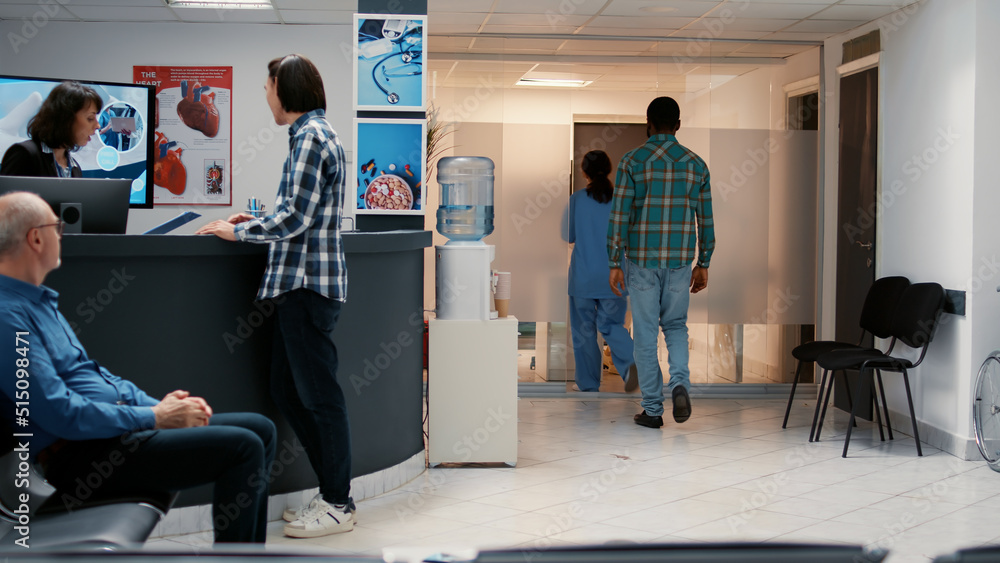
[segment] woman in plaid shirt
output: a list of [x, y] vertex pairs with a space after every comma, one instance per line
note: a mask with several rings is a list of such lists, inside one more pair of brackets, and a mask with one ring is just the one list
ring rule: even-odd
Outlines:
[[289, 149], [273, 213], [259, 219], [243, 213], [202, 227], [197, 234], [212, 233], [225, 239], [270, 244], [269, 259], [257, 299], [270, 301], [275, 311], [275, 340], [271, 386], [274, 400], [304, 446], [320, 484], [320, 493], [300, 510], [285, 510], [285, 534], [294, 537], [316, 537], [353, 530], [354, 505], [350, 495], [351, 461], [350, 431], [344, 395], [335, 377], [339, 360], [331, 337], [347, 292], [347, 273], [340, 227], [345, 195], [345, 156], [338, 137], [325, 118], [326, 98], [322, 80], [314, 64], [303, 56], [293, 54], [270, 61], [265, 89], [267, 101], [278, 125], [289, 125]]

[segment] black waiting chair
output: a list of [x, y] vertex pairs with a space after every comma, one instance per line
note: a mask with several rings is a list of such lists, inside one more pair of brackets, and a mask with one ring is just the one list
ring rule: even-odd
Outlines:
[[[893, 313], [901, 295], [910, 284], [906, 277], [893, 276], [881, 278], [875, 281], [867, 293], [862, 309], [859, 324], [863, 331], [858, 344], [835, 341], [816, 341], [804, 343], [794, 348], [791, 353], [798, 361], [783, 421], [782, 428], [786, 427], [796, 388], [804, 365], [815, 361], [822, 354], [839, 349], [860, 349], [866, 335], [871, 334], [880, 338], [889, 338]], [[809, 441], [813, 441], [821, 402], [818, 402], [815, 409]], [[820, 383], [820, 400], [823, 398], [822, 390], [824, 382]]]
[[976, 547], [966, 548], [958, 550], [952, 553], [940, 555], [934, 558], [932, 563], [994, 563], [1000, 560], [1000, 546], [996, 545], [987, 545]]
[[[893, 317], [891, 335], [894, 342], [900, 342], [911, 348], [920, 350], [918, 358], [914, 361], [899, 355], [874, 349], [844, 349], [827, 352], [817, 358], [817, 364], [826, 372], [851, 370], [859, 372], [859, 383], [853, 403], [842, 457], [846, 457], [862, 388], [861, 381], [866, 377], [871, 377], [873, 384], [877, 382], [888, 424], [888, 413], [881, 376], [882, 372], [897, 372], [902, 373], [917, 452], [922, 457], [922, 452], [909, 382], [908, 371], [921, 363], [935, 334], [938, 322], [945, 306], [945, 290], [938, 283], [920, 283], [911, 285], [903, 292]], [[822, 416], [816, 433], [818, 438], [822, 425]]]
[[146, 492], [106, 494], [58, 490], [49, 485], [33, 466], [20, 458], [7, 424], [0, 423], [0, 553], [13, 551], [23, 554], [25, 542], [32, 550], [85, 550], [112, 551], [141, 545], [170, 508], [177, 497], [177, 493], [164, 492]]
[[624, 542], [607, 542], [601, 545], [524, 547], [517, 549], [481, 551], [471, 563], [522, 563], [526, 561], [534, 561], [538, 563], [736, 563], [798, 563], [805, 561], [812, 563], [852, 563], [863, 562], [878, 563], [885, 559], [887, 552], [881, 549], [868, 549], [859, 545], [840, 544], [740, 543], [710, 543], [639, 544]]

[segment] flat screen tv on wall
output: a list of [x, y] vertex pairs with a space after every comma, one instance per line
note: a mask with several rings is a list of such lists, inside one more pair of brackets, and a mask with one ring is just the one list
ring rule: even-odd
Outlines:
[[[129, 204], [130, 208], [153, 208], [153, 131], [155, 127], [155, 88], [151, 86], [90, 80], [76, 80], [93, 88], [102, 97], [103, 105], [99, 112], [100, 129], [87, 144], [72, 155], [80, 164], [84, 178], [126, 178], [132, 180]], [[51, 90], [65, 79], [0, 75], [0, 157], [11, 145], [28, 139], [27, 125]]]

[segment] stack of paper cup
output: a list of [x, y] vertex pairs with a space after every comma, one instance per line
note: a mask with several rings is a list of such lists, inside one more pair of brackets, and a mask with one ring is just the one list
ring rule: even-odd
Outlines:
[[510, 297], [510, 272], [494, 272], [494, 300], [498, 318], [503, 318], [507, 317]]

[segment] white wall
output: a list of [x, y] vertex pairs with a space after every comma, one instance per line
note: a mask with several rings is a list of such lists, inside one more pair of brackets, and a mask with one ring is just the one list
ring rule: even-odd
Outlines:
[[[996, 161], [996, 141], [989, 135], [994, 129], [978, 113], [995, 91], [979, 89], [976, 78], [986, 76], [995, 83], [993, 62], [998, 37], [982, 38], [976, 23], [984, 20], [979, 11], [997, 12], [997, 6], [984, 0], [932, 0], [905, 8], [873, 24], [829, 40], [826, 45], [826, 80], [831, 102], [826, 109], [824, 207], [824, 234], [821, 339], [833, 336], [837, 224], [837, 153], [839, 81], [837, 73], [843, 42], [882, 27], [882, 50], [880, 62], [880, 203], [877, 276], [905, 275], [914, 282], [935, 281], [950, 289], [967, 290], [983, 256], [993, 256], [997, 237], [996, 219], [988, 216], [987, 208], [974, 215], [982, 200], [996, 208], [996, 190], [990, 186], [995, 172], [985, 160]], [[986, 329], [987, 322], [977, 323], [976, 292], [971, 292], [966, 316], [947, 315], [923, 365], [911, 374], [915, 408], [925, 441], [965, 457], [971, 430], [969, 385], [983, 353], [972, 353], [971, 327]], [[905, 413], [905, 396], [900, 376], [885, 376], [890, 409]], [[1000, 331], [991, 326], [984, 340], [998, 341]], [[976, 124], [983, 124], [984, 134], [976, 133]]]
[[971, 337], [971, 356], [966, 370], [958, 372], [959, 385], [955, 394], [969, 404], [974, 393], [975, 373], [984, 357], [991, 351], [1000, 349], [1000, 296], [995, 291], [1000, 279], [997, 263], [1000, 262], [1000, 221], [997, 216], [1000, 209], [1000, 190], [997, 186], [997, 180], [1000, 176], [1000, 161], [997, 157], [998, 147], [996, 126], [1000, 123], [1000, 106], [995, 102], [1000, 88], [1000, 74], [996, 70], [995, 54], [1000, 52], [1000, 3], [980, 0], [976, 5], [975, 49], [978, 55], [975, 76], [975, 122], [982, 125], [973, 133], [975, 148], [974, 153], [973, 182], [974, 188], [972, 214], [973, 219], [971, 268], [967, 303]]
[[[172, 206], [130, 211], [128, 232], [137, 234], [187, 209], [203, 214], [204, 221], [200, 219], [180, 229], [179, 233], [190, 233], [209, 220], [224, 218], [236, 210], [245, 208], [247, 197], [272, 200], [277, 191], [282, 163], [287, 155], [286, 128], [276, 126], [265, 100], [263, 86], [267, 74], [266, 63], [275, 57], [295, 52], [308, 56], [320, 70], [327, 94], [328, 118], [348, 151], [352, 145], [353, 125], [351, 63], [340, 46], [351, 43], [351, 28], [347, 25], [303, 25], [291, 26], [244, 24], [71, 23], [50, 22], [25, 44], [18, 44], [16, 52], [10, 41], [0, 42], [0, 68], [4, 74], [132, 82], [132, 65], [205, 65], [233, 67], [233, 165], [239, 164], [242, 173], [233, 177], [233, 208], [204, 206]], [[22, 31], [20, 21], [0, 21], [0, 37], [7, 38]]]

